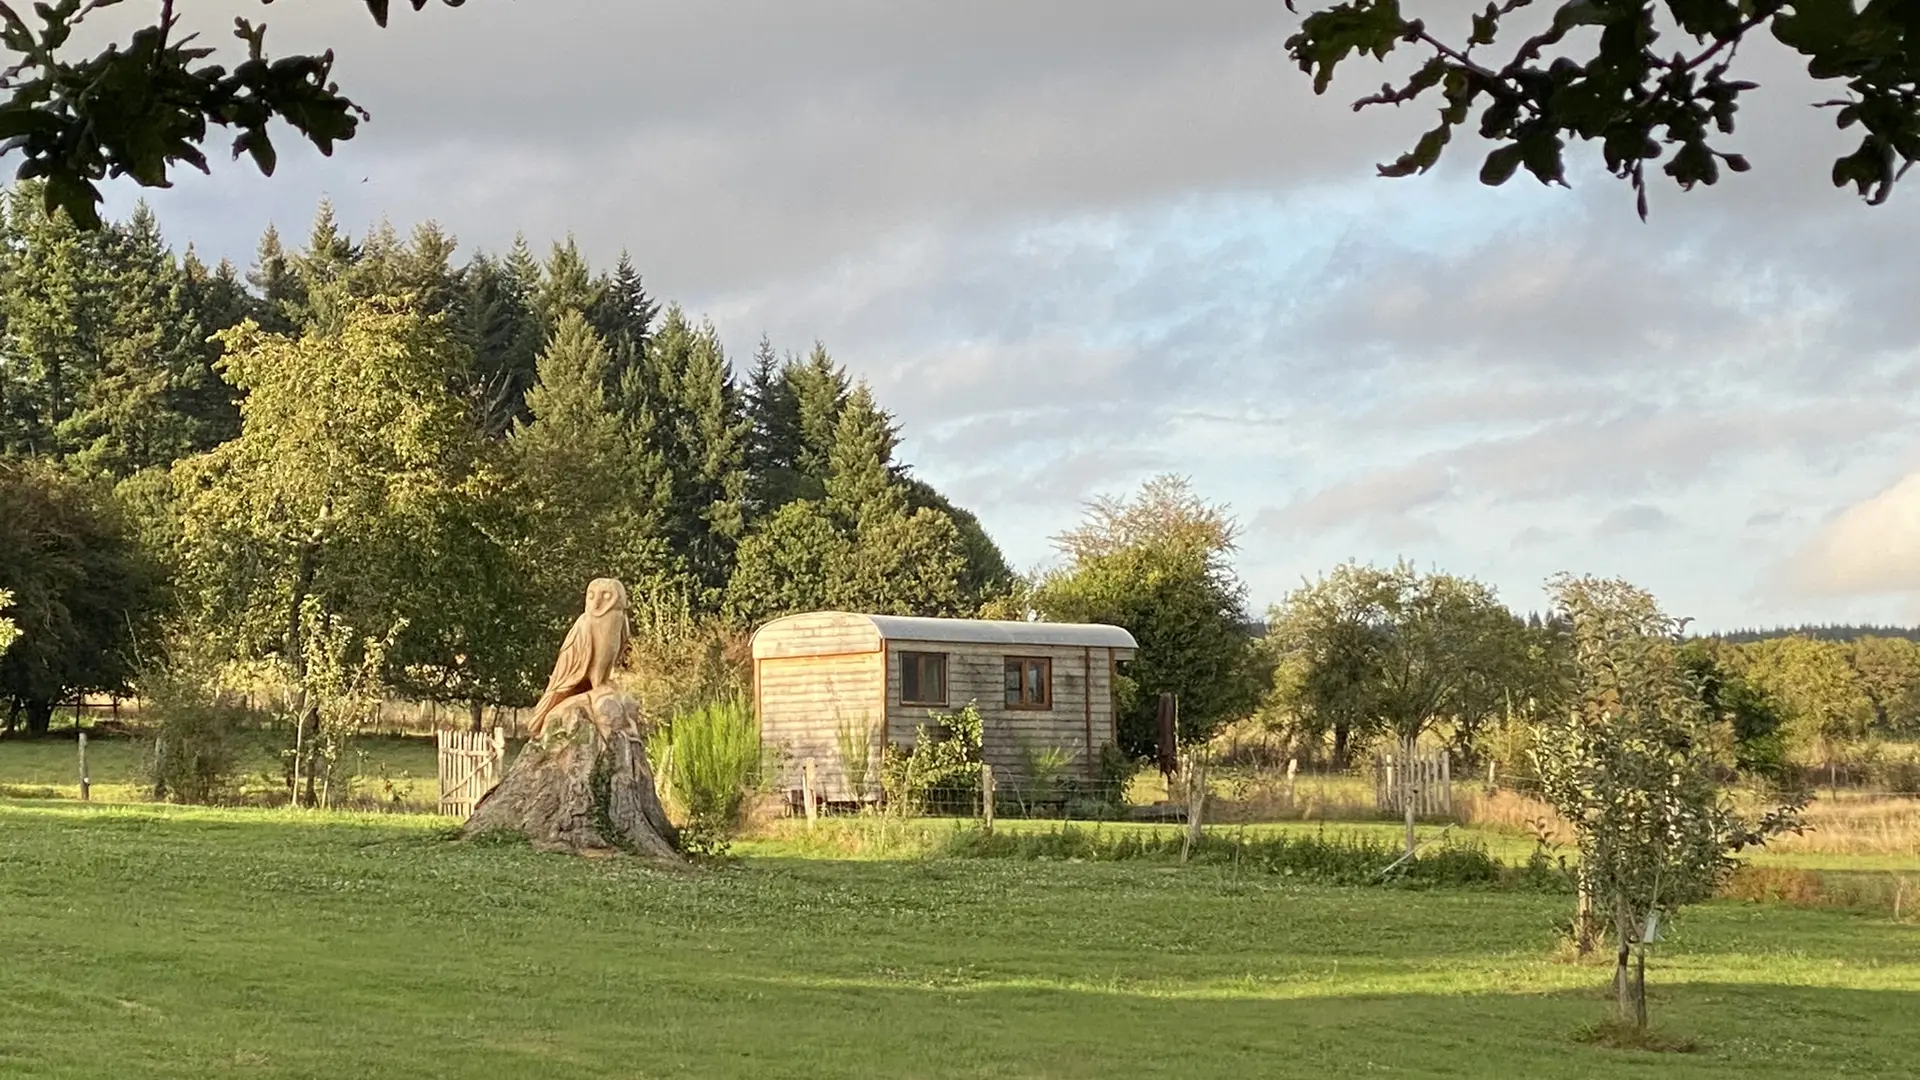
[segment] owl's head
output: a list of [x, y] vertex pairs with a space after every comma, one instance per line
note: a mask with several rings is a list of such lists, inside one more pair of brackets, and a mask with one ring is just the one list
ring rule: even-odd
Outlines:
[[595, 617], [601, 616], [615, 610], [626, 611], [629, 607], [628, 595], [623, 585], [615, 578], [598, 578], [591, 582], [586, 590], [585, 604], [587, 613]]

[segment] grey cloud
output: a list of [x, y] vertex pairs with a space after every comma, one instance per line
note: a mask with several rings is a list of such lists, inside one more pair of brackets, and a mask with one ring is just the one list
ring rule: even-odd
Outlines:
[[[575, 229], [590, 252], [604, 258], [628, 245], [679, 295], [712, 294], [805, 271], [902, 227], [999, 221], [1203, 191], [1261, 189], [1363, 173], [1418, 125], [1412, 116], [1353, 126], [1339, 91], [1317, 99], [1280, 49], [1293, 18], [1270, 2], [911, 5], [884, 2], [655, 4], [544, 0], [396, 14], [393, 28], [379, 33], [356, 4], [280, 6], [264, 13], [279, 48], [338, 46], [338, 79], [376, 114], [359, 139], [342, 147], [333, 193], [347, 218], [433, 216], [478, 245], [500, 248], [516, 225], [541, 236]], [[504, 222], [484, 192], [493, 171], [545, 180], [514, 222]], [[166, 200], [219, 229], [211, 185], [188, 183]], [[210, 28], [230, 12], [260, 17], [257, 5], [230, 2], [205, 8]]]
[[1448, 497], [1456, 489], [1453, 472], [1441, 464], [1425, 463], [1373, 473], [1360, 479], [1325, 488], [1282, 507], [1263, 510], [1255, 518], [1253, 528], [1281, 536], [1353, 524], [1391, 522]]
[[1530, 525], [1522, 529], [1513, 536], [1509, 544], [1510, 549], [1517, 551], [1529, 550], [1559, 542], [1564, 538], [1563, 534], [1534, 525]]
[[1655, 533], [1671, 530], [1677, 523], [1670, 513], [1658, 507], [1642, 503], [1637, 503], [1616, 509], [1608, 514], [1595, 527], [1595, 535], [1601, 537], [1617, 537], [1625, 535]]

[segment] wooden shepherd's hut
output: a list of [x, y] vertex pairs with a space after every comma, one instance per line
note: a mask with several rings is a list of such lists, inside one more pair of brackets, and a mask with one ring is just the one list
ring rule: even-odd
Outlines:
[[[1072, 774], [1094, 776], [1103, 747], [1117, 740], [1113, 692], [1115, 670], [1135, 655], [1136, 641], [1125, 629], [1107, 625], [995, 621], [819, 612], [779, 618], [762, 626], [752, 638], [754, 693], [763, 744], [781, 752], [783, 790], [797, 790], [804, 761], [813, 761], [820, 798], [848, 801], [877, 795], [880, 751], [885, 744], [908, 748], [930, 712], [952, 712], [973, 702], [983, 719], [982, 755], [998, 775], [1018, 777], [1032, 752], [1053, 748], [1067, 754]], [[870, 754], [868, 791], [853, 793], [842, 764], [848, 747], [865, 744]]]

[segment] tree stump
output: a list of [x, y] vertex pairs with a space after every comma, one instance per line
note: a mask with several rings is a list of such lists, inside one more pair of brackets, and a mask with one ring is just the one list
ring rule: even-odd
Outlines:
[[546, 719], [543, 732], [524, 746], [498, 785], [480, 799], [464, 827], [463, 836], [505, 831], [525, 836], [539, 849], [586, 854], [632, 853], [666, 861], [680, 861], [679, 836], [660, 805], [639, 727], [637, 706], [631, 698], [615, 693], [582, 694], [558, 706]]

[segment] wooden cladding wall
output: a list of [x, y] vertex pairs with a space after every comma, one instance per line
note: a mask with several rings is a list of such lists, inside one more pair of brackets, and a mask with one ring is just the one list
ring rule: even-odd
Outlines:
[[[1113, 730], [1111, 666], [1107, 649], [1086, 647], [890, 641], [886, 679], [888, 741], [903, 747], [912, 745], [916, 727], [928, 719], [929, 707], [901, 705], [901, 675], [897, 656], [903, 652], [944, 653], [947, 657], [948, 704], [941, 712], [955, 711], [975, 701], [983, 720], [983, 757], [1000, 775], [1023, 775], [1028, 751], [1056, 747], [1072, 755], [1072, 771], [1091, 775], [1096, 767], [1100, 747], [1109, 741]], [[1052, 672], [1052, 708], [1043, 710], [1005, 707], [1005, 660], [1015, 657], [1050, 659]]]
[[871, 622], [862, 616], [828, 612], [804, 615], [782, 620], [755, 639], [755, 655], [763, 658], [828, 655], [875, 652], [883, 648], [880, 634]]
[[878, 793], [878, 763], [882, 739], [880, 725], [883, 651], [845, 655], [770, 657], [756, 662], [756, 692], [763, 745], [782, 749], [784, 759], [778, 790], [799, 790], [804, 762], [812, 758], [821, 795], [830, 800], [843, 801], [855, 798], [840, 759], [839, 731], [842, 726], [863, 726], [870, 732], [868, 797]]

